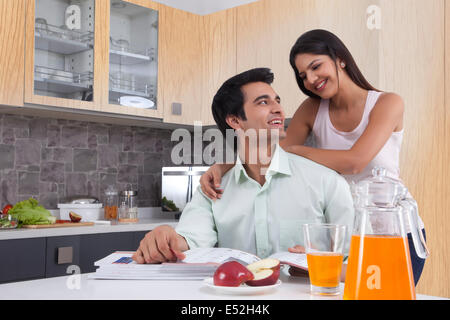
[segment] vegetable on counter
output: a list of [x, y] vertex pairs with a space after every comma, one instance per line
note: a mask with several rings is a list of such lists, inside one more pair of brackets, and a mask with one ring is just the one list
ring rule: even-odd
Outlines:
[[165, 211], [176, 212], [180, 211], [179, 209], [172, 200], [168, 200], [165, 196], [162, 199], [162, 206], [164, 210]]
[[2, 213], [6, 215], [7, 213], [8, 215], [8, 211], [13, 207], [11, 204], [7, 204], [2, 210]]
[[30, 198], [30, 199], [19, 202], [14, 205], [8, 212], [11, 216], [17, 219], [19, 223], [19, 228], [23, 225], [50, 224], [54, 224], [56, 221], [56, 217], [52, 216], [50, 212], [38, 203], [37, 199]]
[[73, 222], [80, 222], [82, 218], [81, 216], [71, 211], [69, 213], [70, 220]]
[[17, 226], [17, 221], [13, 219], [9, 218], [11, 217], [7, 215], [0, 215], [0, 229], [9, 229], [16, 228]]

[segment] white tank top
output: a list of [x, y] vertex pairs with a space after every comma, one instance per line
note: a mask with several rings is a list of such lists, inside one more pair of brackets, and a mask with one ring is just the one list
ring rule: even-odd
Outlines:
[[[329, 105], [330, 101], [327, 99], [322, 99], [320, 103], [313, 127], [313, 135], [315, 147], [322, 149], [343, 150], [349, 150], [360, 137], [368, 125], [370, 114], [382, 92], [372, 91], [368, 91], [368, 94], [362, 118], [358, 126], [352, 132], [345, 132], [337, 130], [333, 125], [330, 119], [329, 112]], [[377, 166], [385, 168], [387, 176], [400, 180], [399, 159], [404, 130], [393, 132], [386, 143], [380, 151], [364, 169], [360, 174], [353, 174], [343, 175], [349, 184], [356, 183], [365, 178], [372, 176], [372, 169]], [[423, 223], [419, 216], [419, 224], [423, 229]], [[409, 233], [410, 229], [406, 222], [406, 228]]]
[[[322, 149], [345, 150], [349, 150], [360, 137], [368, 125], [370, 114], [382, 92], [370, 91], [369, 90], [362, 118], [358, 126], [352, 132], [345, 132], [337, 130], [333, 125], [330, 119], [329, 112], [329, 100], [321, 100], [314, 124], [313, 131], [316, 147]], [[356, 183], [363, 179], [372, 175], [372, 169], [377, 166], [385, 168], [388, 176], [399, 180], [399, 158], [403, 135], [403, 129], [398, 132], [393, 132], [389, 139], [380, 151], [361, 173], [357, 174], [353, 174], [343, 175], [348, 182], [354, 181]]]

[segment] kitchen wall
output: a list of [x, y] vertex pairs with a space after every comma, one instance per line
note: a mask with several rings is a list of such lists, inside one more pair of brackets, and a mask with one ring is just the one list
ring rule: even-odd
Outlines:
[[161, 177], [161, 167], [173, 165], [170, 158], [172, 146], [179, 142], [171, 142], [171, 130], [140, 127], [134, 127], [69, 120], [43, 118], [27, 116], [0, 114], [0, 206], [34, 197], [48, 209], [56, 209], [58, 203], [68, 196], [79, 195], [91, 195], [103, 199], [103, 194], [108, 185], [113, 184], [120, 190], [125, 189], [129, 183], [134, 190], [138, 190], [139, 207], [160, 207]]

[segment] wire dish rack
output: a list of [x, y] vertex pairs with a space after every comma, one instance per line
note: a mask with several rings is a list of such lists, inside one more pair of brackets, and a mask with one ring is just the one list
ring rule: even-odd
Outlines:
[[94, 38], [93, 32], [87, 31], [83, 32], [78, 30], [72, 30], [68, 29], [66, 25], [58, 26], [52, 25], [46, 23], [45, 19], [37, 18], [35, 25], [35, 36], [46, 37], [50, 37], [59, 39], [75, 41], [85, 43], [89, 43], [93, 42]]
[[153, 97], [154, 90], [154, 86], [150, 84], [142, 82], [136, 79], [133, 74], [129, 74], [118, 73], [118, 74], [109, 76], [110, 88], [110, 92], [139, 96], [144, 97]]
[[93, 49], [94, 35], [92, 32], [83, 32], [76, 30], [70, 30], [65, 26], [57, 26], [46, 24], [45, 19], [38, 18], [35, 27], [35, 48], [41, 50], [66, 55], [73, 54]]
[[79, 73], [77, 72], [71, 72], [43, 66], [35, 66], [35, 89], [40, 90], [45, 90], [58, 93], [71, 93], [85, 91], [92, 88], [93, 76], [92, 72]]

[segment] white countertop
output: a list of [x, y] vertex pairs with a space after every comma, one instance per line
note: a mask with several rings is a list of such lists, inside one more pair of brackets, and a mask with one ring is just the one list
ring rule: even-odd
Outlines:
[[[171, 280], [108, 280], [88, 279], [88, 274], [74, 275], [4, 284], [0, 285], [0, 295], [2, 299], [21, 300], [127, 300], [249, 300], [330, 300], [342, 300], [342, 295], [327, 297], [313, 295], [309, 294], [309, 279], [305, 277], [294, 277], [287, 275], [287, 269], [280, 273], [281, 285], [269, 292], [261, 293], [257, 295], [242, 295], [217, 293], [214, 289], [205, 286], [201, 280], [181, 281]], [[417, 300], [435, 300], [443, 298], [421, 295], [417, 295]], [[344, 290], [344, 283], [341, 283], [341, 290]]]
[[6, 230], [0, 230], [0, 240], [6, 240], [45, 237], [62, 236], [103, 233], [136, 231], [149, 231], [160, 225], [166, 224], [174, 227], [177, 225], [178, 221], [174, 219], [164, 218], [157, 217], [159, 218], [153, 218], [141, 219], [136, 223], [115, 223], [110, 225], [98, 224], [91, 226], [64, 227], [54, 228], [30, 229], [23, 228]]

